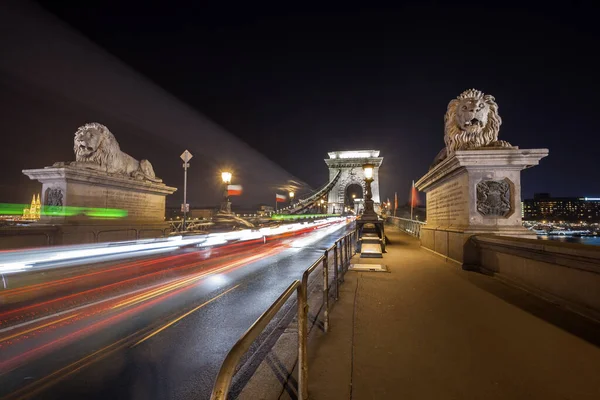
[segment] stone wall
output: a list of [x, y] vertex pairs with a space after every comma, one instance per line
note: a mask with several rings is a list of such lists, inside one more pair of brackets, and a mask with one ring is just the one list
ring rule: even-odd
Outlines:
[[478, 235], [471, 237], [469, 245], [473, 246], [480, 267], [550, 300], [596, 320], [600, 320], [600, 247], [587, 245], [489, 235]]

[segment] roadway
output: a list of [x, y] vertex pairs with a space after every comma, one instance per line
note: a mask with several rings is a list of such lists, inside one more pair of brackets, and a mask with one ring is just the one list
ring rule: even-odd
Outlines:
[[[65, 269], [49, 268], [41, 272], [45, 278], [9, 279], [16, 283], [0, 292], [0, 395], [9, 398], [61, 399], [68, 398], [105, 399], [207, 399], [222, 361], [229, 350], [241, 335], [293, 280], [301, 278], [302, 272], [346, 231], [346, 223], [334, 223], [297, 236], [278, 237], [265, 243], [262, 239], [218, 247], [165, 249], [158, 255], [142, 254], [135, 259], [74, 261]], [[233, 390], [241, 390], [255, 363], [249, 362], [240, 370]], [[278, 330], [273, 330], [266, 342], [273, 342]], [[256, 355], [258, 359], [269, 347], [263, 345]], [[278, 318], [289, 318], [287, 313], [283, 312]]]

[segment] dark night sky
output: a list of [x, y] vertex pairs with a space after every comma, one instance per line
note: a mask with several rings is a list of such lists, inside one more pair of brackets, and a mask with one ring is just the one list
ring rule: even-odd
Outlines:
[[484, 9], [472, 5], [441, 7], [435, 2], [417, 2], [394, 9], [346, 7], [317, 8], [243, 7], [225, 1], [223, 7], [207, 7], [201, 2], [139, 3], [95, 0], [75, 3], [40, 1], [43, 6], [142, 74], [226, 128], [296, 176], [316, 187], [327, 181], [327, 170], [322, 160], [330, 150], [368, 148], [380, 149], [385, 160], [381, 170], [382, 198], [392, 197], [397, 190], [400, 198], [408, 197], [410, 180], [422, 176], [443, 144], [443, 117], [448, 101], [472, 86], [496, 97], [503, 121], [499, 137], [523, 148], [549, 147], [551, 153], [539, 166], [523, 173], [523, 197], [529, 197], [535, 192], [551, 192], [554, 196], [600, 195], [597, 168], [600, 70], [597, 11], [586, 2], [563, 2], [556, 8], [539, 5], [529, 8]]

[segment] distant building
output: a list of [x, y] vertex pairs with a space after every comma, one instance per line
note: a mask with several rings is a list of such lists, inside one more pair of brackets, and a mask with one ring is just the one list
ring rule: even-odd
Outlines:
[[273, 213], [274, 215], [275, 210], [273, 206], [261, 205], [257, 211], [257, 215], [261, 217], [270, 217]]
[[560, 197], [553, 198], [547, 193], [539, 193], [534, 195], [534, 199], [528, 199], [523, 201], [523, 219], [529, 221], [540, 221], [557, 222], [561, 221], [570, 222], [577, 222], [596, 223], [600, 222], [600, 198], [580, 197]]
[[[192, 207], [187, 214], [187, 219], [206, 219], [210, 220], [217, 209], [216, 207]], [[183, 219], [183, 213], [180, 207], [166, 207], [165, 214], [165, 218], [167, 221], [174, 220]]]
[[189, 213], [188, 212], [188, 217], [191, 219], [203, 219], [210, 220], [213, 216], [216, 211], [216, 209], [212, 208], [203, 208], [199, 209], [191, 209]]
[[34, 193], [31, 203], [29, 207], [23, 209], [22, 219], [27, 220], [32, 220], [36, 221], [40, 219], [41, 215], [41, 206], [40, 195], [38, 194], [36, 199], [36, 195]]

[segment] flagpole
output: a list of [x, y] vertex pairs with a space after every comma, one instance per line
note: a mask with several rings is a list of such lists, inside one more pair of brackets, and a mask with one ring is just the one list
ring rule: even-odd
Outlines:
[[410, 219], [413, 220], [413, 215], [414, 197], [414, 180], [412, 181], [411, 196], [411, 214]]

